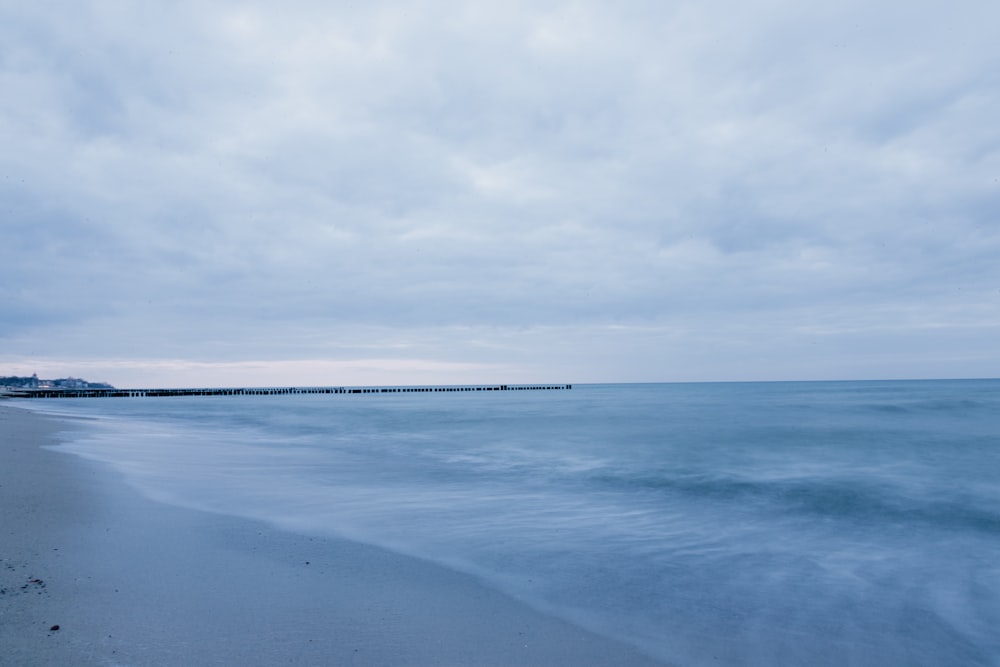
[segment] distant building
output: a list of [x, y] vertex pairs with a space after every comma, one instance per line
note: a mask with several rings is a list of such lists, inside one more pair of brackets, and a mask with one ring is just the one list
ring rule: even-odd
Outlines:
[[30, 377], [10, 376], [0, 376], [0, 387], [30, 389], [48, 388], [59, 389], [78, 389], [82, 388], [99, 389], [114, 389], [112, 385], [105, 383], [93, 382], [71, 377], [51, 380], [38, 378], [36, 373]]
[[30, 377], [24, 377], [14, 376], [0, 377], [0, 386], [22, 388], [38, 388], [41, 382], [35, 373]]

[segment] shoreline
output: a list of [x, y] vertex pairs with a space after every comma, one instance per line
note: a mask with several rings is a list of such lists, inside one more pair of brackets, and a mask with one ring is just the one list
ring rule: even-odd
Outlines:
[[468, 576], [435, 564], [348, 540], [300, 536], [256, 521], [166, 505], [144, 498], [105, 465], [42, 447], [57, 443], [60, 419], [0, 403], [0, 591], [0, 663], [24, 665], [207, 665], [211, 664], [390, 665], [663, 665], [632, 647], [542, 613]]

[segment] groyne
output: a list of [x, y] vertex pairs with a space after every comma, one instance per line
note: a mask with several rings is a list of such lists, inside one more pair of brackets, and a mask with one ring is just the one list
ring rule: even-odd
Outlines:
[[572, 389], [572, 384], [499, 384], [495, 385], [428, 386], [336, 387], [289, 387], [191, 388], [186, 389], [170, 388], [110, 389], [70, 388], [20, 388], [0, 389], [0, 398], [122, 398], [145, 397], [278, 395], [301, 394], [379, 394], [503, 391], [547, 391]]

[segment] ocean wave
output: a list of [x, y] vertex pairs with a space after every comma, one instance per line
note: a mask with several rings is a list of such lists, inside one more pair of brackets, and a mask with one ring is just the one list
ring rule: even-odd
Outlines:
[[686, 475], [647, 475], [631, 476], [602, 473], [591, 478], [597, 484], [670, 494], [675, 499], [694, 502], [714, 501], [741, 508], [775, 512], [792, 512], [843, 521], [877, 523], [895, 526], [920, 524], [953, 530], [970, 530], [1000, 535], [1000, 512], [980, 506], [975, 499], [940, 500], [916, 497], [887, 483], [880, 485], [865, 481], [844, 479], [754, 479], [734, 476]]
[[919, 415], [929, 413], [939, 414], [944, 413], [953, 413], [957, 415], [962, 415], [993, 410], [997, 407], [987, 402], [969, 399], [929, 399], [924, 400], [901, 402], [888, 402], [866, 403], [859, 404], [857, 408], [863, 412], [873, 412], [879, 414], [898, 414]]

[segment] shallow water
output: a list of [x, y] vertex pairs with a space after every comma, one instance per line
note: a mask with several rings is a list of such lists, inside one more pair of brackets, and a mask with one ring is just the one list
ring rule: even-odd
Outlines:
[[96, 417], [69, 432], [65, 450], [112, 464], [139, 490], [164, 502], [270, 521], [293, 532], [346, 536], [459, 568], [543, 609], [682, 665], [1000, 665], [1000, 424], [1000, 381], [575, 385], [572, 391], [104, 399], [69, 399], [22, 402], [25, 407]]

